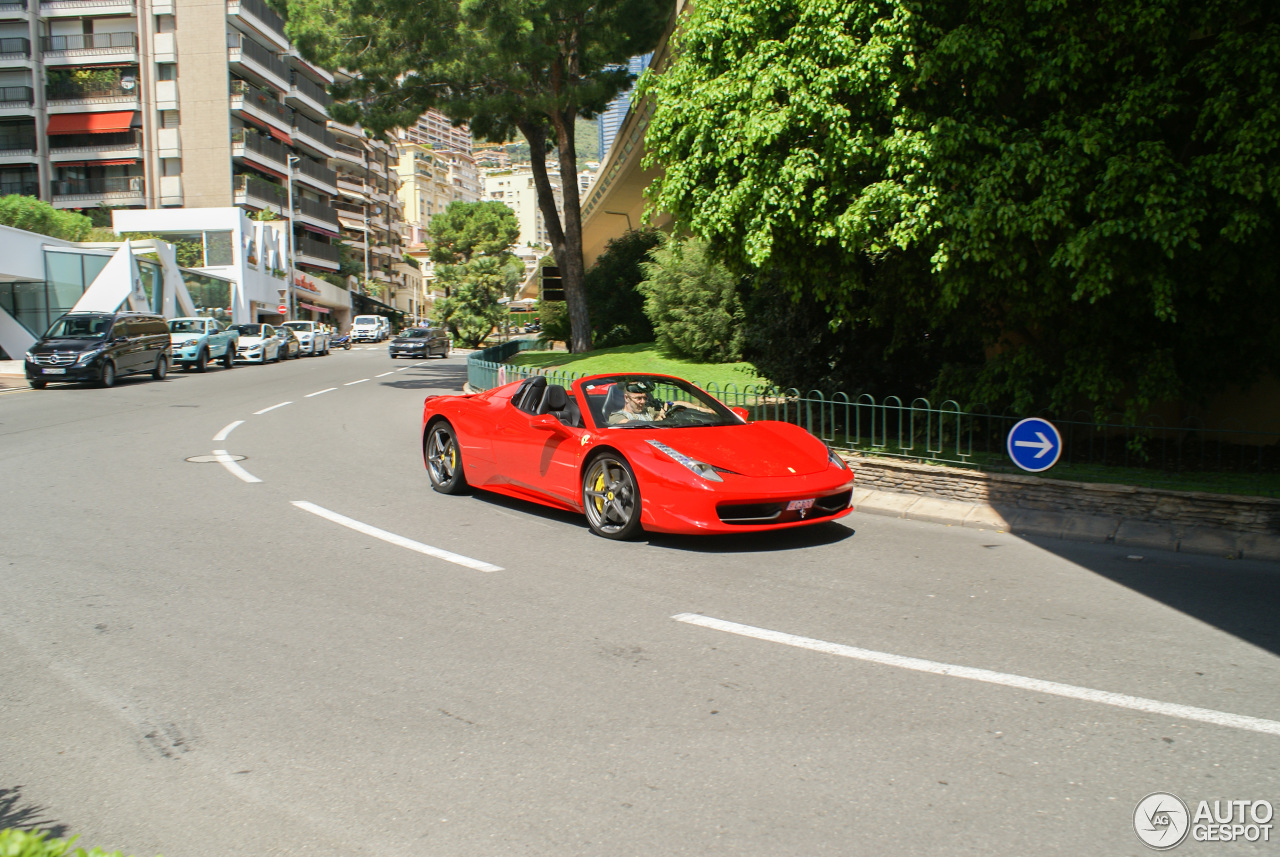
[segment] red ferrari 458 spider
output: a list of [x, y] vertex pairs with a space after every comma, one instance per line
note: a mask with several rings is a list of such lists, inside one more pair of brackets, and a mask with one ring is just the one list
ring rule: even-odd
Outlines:
[[422, 430], [424, 461], [434, 490], [451, 495], [469, 486], [585, 514], [592, 531], [609, 538], [626, 539], [646, 531], [673, 533], [726, 533], [794, 527], [837, 519], [849, 513], [854, 477], [843, 461], [814, 436], [798, 426], [778, 421], [749, 421], [744, 409], [731, 409], [686, 381], [661, 374], [596, 375], [578, 380], [567, 390], [539, 375], [473, 395], [431, 396], [425, 400]]

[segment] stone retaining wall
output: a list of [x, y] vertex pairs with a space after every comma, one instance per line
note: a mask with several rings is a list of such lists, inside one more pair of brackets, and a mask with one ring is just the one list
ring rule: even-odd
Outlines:
[[1011, 532], [1152, 548], [1280, 561], [1280, 500], [1199, 492], [1181, 492], [1122, 485], [1071, 482], [1010, 474], [990, 474], [966, 469], [852, 455], [847, 459], [857, 478], [855, 502], [860, 511], [976, 527], [1007, 529]]

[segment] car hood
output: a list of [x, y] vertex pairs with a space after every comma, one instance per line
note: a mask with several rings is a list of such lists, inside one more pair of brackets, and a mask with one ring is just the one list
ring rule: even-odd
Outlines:
[[647, 440], [657, 440], [679, 452], [706, 463], [750, 477], [785, 477], [824, 472], [829, 465], [828, 448], [813, 435], [798, 426], [777, 421], [761, 421], [740, 425], [718, 427], [658, 429], [624, 429], [616, 432], [652, 449]]
[[195, 340], [201, 338], [205, 334], [193, 332], [178, 332], [170, 334], [171, 342], [174, 344]]
[[34, 353], [46, 353], [56, 351], [82, 351], [95, 349], [106, 344], [106, 340], [99, 338], [58, 338], [40, 340], [28, 350]]
[[429, 341], [425, 338], [397, 338], [392, 340], [392, 344], [406, 345], [419, 344], [425, 345]]
[[[264, 340], [263, 336], [249, 335], [241, 334], [238, 340], [240, 347], [261, 344]], [[267, 337], [266, 342], [275, 338], [273, 337]]]

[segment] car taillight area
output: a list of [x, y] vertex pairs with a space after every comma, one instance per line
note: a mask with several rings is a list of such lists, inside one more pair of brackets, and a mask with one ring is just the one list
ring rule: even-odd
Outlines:
[[800, 521], [809, 521], [837, 515], [849, 507], [853, 491], [849, 489], [837, 493], [819, 497], [752, 503], [735, 502], [718, 504], [716, 510], [719, 518], [724, 524], [751, 526], [792, 523]]

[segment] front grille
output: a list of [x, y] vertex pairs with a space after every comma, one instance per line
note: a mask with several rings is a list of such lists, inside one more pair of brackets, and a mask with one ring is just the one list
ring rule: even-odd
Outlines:
[[788, 501], [760, 503], [744, 503], [722, 504], [717, 507], [717, 515], [723, 523], [737, 525], [781, 524], [803, 520], [814, 520], [836, 515], [848, 507], [852, 494], [852, 489], [818, 498], [809, 510], [787, 510]]
[[83, 352], [51, 352], [53, 353], [37, 354], [33, 354], [33, 362], [38, 365], [51, 366], [68, 366], [74, 364], [80, 357]]

